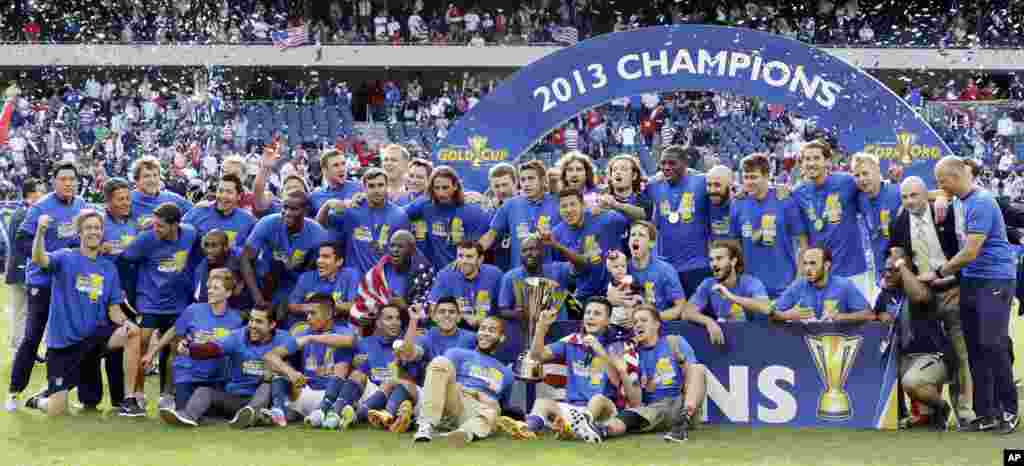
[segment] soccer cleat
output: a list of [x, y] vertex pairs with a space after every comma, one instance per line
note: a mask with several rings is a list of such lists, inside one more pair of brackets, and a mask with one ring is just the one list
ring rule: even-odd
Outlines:
[[338, 426], [339, 430], [346, 430], [352, 426], [355, 421], [356, 417], [356, 413], [354, 408], [350, 405], [346, 405], [340, 412], [340, 422]]
[[304, 423], [309, 426], [316, 428], [319, 428], [323, 424], [325, 416], [323, 410], [317, 409], [309, 415], [304, 418]]
[[663, 439], [668, 442], [673, 442], [680, 443], [688, 440], [688, 434], [690, 423], [690, 415], [684, 411], [681, 416], [672, 427], [670, 431], [663, 435]]
[[1008, 412], [1003, 414], [1003, 418], [998, 426], [995, 430], [996, 433], [1006, 435], [1014, 433], [1019, 425], [1019, 416], [1016, 414]]
[[161, 419], [166, 423], [170, 425], [175, 425], [185, 427], [197, 427], [198, 423], [187, 416], [171, 408], [161, 408], [159, 412]]
[[569, 424], [575, 437], [590, 443], [601, 443], [603, 439], [599, 433], [597, 428], [594, 424], [589, 412], [581, 411], [573, 411], [570, 415]]
[[158, 409], [170, 408], [173, 409], [175, 408], [175, 399], [171, 396], [162, 394], [159, 399], [158, 404]]
[[947, 402], [943, 401], [940, 405], [933, 408], [934, 411], [929, 415], [931, 427], [937, 430], [944, 431], [948, 429], [948, 421], [952, 410], [950, 406]]
[[253, 407], [245, 406], [237, 411], [234, 417], [229, 422], [230, 426], [237, 429], [244, 429], [253, 426], [258, 416], [258, 414]]
[[279, 408], [274, 408], [269, 411], [270, 420], [273, 424], [279, 427], [286, 427], [288, 423], [287, 422], [287, 418], [283, 410]]
[[446, 436], [451, 447], [460, 448], [467, 445], [473, 441], [473, 434], [464, 430], [458, 429], [447, 434]]
[[389, 430], [393, 433], [403, 433], [407, 432], [412, 422], [414, 411], [413, 405], [411, 401], [407, 400], [402, 402], [399, 407], [397, 415], [390, 424]]
[[44, 405], [46, 404], [41, 400], [45, 399], [46, 391], [45, 389], [27, 398], [24, 404], [26, 408], [42, 410], [45, 410]]
[[340, 422], [340, 416], [336, 413], [332, 411], [326, 415], [321, 425], [322, 428], [330, 430], [338, 429]]
[[385, 410], [369, 410], [367, 414], [367, 419], [371, 426], [384, 430], [388, 429], [393, 420], [393, 416]]
[[993, 417], [989, 417], [979, 417], [970, 422], [962, 425], [959, 431], [962, 432], [982, 432], [992, 430], [996, 428], [1000, 425], [1000, 420]]
[[413, 438], [414, 442], [428, 442], [432, 441], [433, 433], [433, 425], [425, 422], [421, 422], [418, 426], [417, 430]]
[[[141, 407], [134, 398], [128, 397], [123, 401], [118, 411], [118, 415], [124, 417], [146, 417], [146, 410]], [[169, 407], [168, 407], [168, 409], [174, 409]]]
[[497, 422], [498, 429], [509, 435], [514, 439], [519, 440], [533, 440], [538, 438], [535, 432], [530, 431], [526, 423], [521, 421], [516, 420], [506, 416], [500, 416]]
[[18, 394], [10, 394], [5, 402], [5, 410], [9, 412], [15, 412], [18, 408]]

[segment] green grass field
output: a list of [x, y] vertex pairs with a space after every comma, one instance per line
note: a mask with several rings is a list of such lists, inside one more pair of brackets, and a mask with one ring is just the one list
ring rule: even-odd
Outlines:
[[[36, 412], [0, 413], [0, 433], [4, 446], [0, 450], [0, 465], [218, 465], [360, 464], [375, 465], [410, 464], [445, 466], [535, 464], [567, 466], [683, 464], [721, 466], [744, 465], [999, 465], [1004, 448], [1024, 448], [1024, 431], [1010, 436], [919, 431], [889, 432], [824, 429], [760, 428], [704, 426], [692, 434], [691, 441], [683, 445], [665, 444], [658, 435], [643, 435], [610, 441], [600, 446], [544, 440], [519, 442], [500, 436], [475, 443], [462, 450], [453, 450], [440, 438], [429, 444], [413, 444], [410, 433], [402, 436], [359, 428], [345, 433], [307, 430], [299, 425], [280, 430], [262, 428], [239, 432], [220, 425], [190, 430], [171, 428], [161, 423], [152, 410], [149, 419], [124, 419], [112, 414], [79, 414], [53, 421]], [[5, 310], [0, 325], [0, 340], [6, 350], [9, 321], [0, 291], [0, 309]], [[44, 385], [45, 368], [37, 365], [30, 393]], [[8, 382], [11, 354], [5, 350], [2, 366], [3, 386]], [[1017, 325], [1016, 338], [1018, 355], [1024, 354], [1024, 326]], [[155, 378], [146, 383], [150, 400], [157, 399]], [[1018, 372], [1024, 368], [1018, 358]]]

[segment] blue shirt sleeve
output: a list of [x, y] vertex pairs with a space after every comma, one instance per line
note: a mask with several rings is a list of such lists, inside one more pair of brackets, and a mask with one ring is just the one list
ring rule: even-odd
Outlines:
[[287, 332], [282, 331], [278, 331], [274, 338], [273, 345], [274, 348], [284, 347], [288, 354], [292, 354], [299, 350], [298, 349], [297, 340]]
[[245, 246], [250, 248], [257, 252], [262, 251], [270, 237], [273, 220], [277, 217], [273, 216], [268, 216], [261, 219], [255, 226], [247, 239], [246, 238]]
[[730, 206], [729, 221], [729, 226], [728, 239], [741, 239], [741, 225], [739, 225], [739, 210], [737, 206], [738, 202], [732, 202]]
[[319, 273], [315, 271], [308, 271], [301, 274], [295, 286], [289, 296], [288, 304], [300, 304], [305, 302], [305, 295], [307, 290], [308, 274], [313, 273]]
[[964, 209], [966, 221], [966, 232], [969, 234], [984, 234], [986, 237], [992, 232], [995, 221], [995, 211], [996, 207], [993, 202], [984, 202], [988, 199], [980, 199], [973, 202], [969, 203], [971, 208]]
[[547, 346], [548, 349], [552, 354], [556, 360], [566, 361], [566, 354], [567, 344], [561, 341], [557, 341]]
[[187, 337], [192, 319], [193, 311], [193, 307], [189, 305], [176, 320], [174, 327], [176, 336], [183, 338]]
[[680, 352], [684, 355], [688, 363], [699, 363], [694, 350], [691, 346], [686, 339], [680, 336], [676, 335], [675, 338], [678, 338], [679, 344], [678, 348]]
[[794, 198], [792, 196], [784, 202], [784, 212], [787, 231], [791, 237], [796, 237], [807, 234], [807, 228], [802, 216], [798, 205]]
[[26, 234], [30, 237], [33, 237], [36, 231], [38, 224], [38, 219], [41, 214], [41, 206], [37, 203], [28, 209], [25, 217], [19, 229], [19, 232]]
[[767, 298], [768, 296], [766, 288], [761, 280], [756, 277], [752, 276], [748, 276], [748, 290], [751, 298]]
[[662, 277], [665, 294], [669, 301], [669, 306], [677, 300], [686, 298], [685, 294], [678, 277], [677, 273], [664, 273]]
[[138, 236], [125, 250], [120, 257], [127, 262], [139, 262], [146, 252], [151, 250], [154, 248], [150, 245], [154, 230], [150, 229], [139, 234]]
[[509, 233], [509, 210], [512, 204], [507, 202], [500, 207], [499, 207], [491, 221], [490, 225], [490, 229], [495, 231], [500, 235], [504, 235]]
[[870, 306], [866, 299], [858, 288], [852, 282], [847, 280], [845, 293], [846, 307], [847, 312], [855, 312], [870, 309]]
[[690, 298], [689, 302], [695, 306], [699, 311], [703, 312], [709, 307], [709, 295], [713, 280], [713, 278], [705, 278], [695, 291], [693, 296]]
[[786, 311], [792, 308], [798, 304], [800, 297], [802, 282], [798, 281], [790, 285], [775, 302], [775, 307], [778, 312]]
[[[505, 309], [512, 308], [515, 304], [514, 280], [512, 277], [511, 272], [504, 275], [501, 281], [501, 286], [498, 304], [500, 309]], [[491, 315], [496, 315], [499, 309], [491, 309]]]
[[344, 302], [352, 302], [358, 293], [358, 286], [360, 279], [356, 270], [349, 268], [344, 268], [337, 272], [343, 275], [342, 282], [342, 288], [341, 290]]

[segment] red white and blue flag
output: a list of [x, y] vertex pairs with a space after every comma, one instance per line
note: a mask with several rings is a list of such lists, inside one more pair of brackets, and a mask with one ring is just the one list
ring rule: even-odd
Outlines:
[[553, 39], [557, 42], [569, 45], [574, 45], [579, 41], [578, 30], [574, 27], [566, 26], [555, 29]]
[[271, 33], [271, 38], [273, 42], [274, 46], [284, 49], [295, 47], [307, 44], [309, 40], [308, 30], [306, 25], [300, 25], [281, 31], [275, 31]]

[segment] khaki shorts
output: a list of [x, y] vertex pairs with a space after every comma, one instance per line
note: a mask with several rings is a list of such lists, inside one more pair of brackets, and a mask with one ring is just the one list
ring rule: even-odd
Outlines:
[[647, 432], [667, 429], [675, 423], [677, 417], [683, 406], [683, 396], [677, 397], [665, 398], [654, 403], [634, 408], [629, 408], [624, 411], [634, 413], [645, 419], [649, 425], [642, 431]]
[[935, 353], [912, 353], [912, 354], [901, 355], [899, 368], [900, 372], [900, 379], [904, 385], [912, 386], [927, 385], [939, 385], [949, 381], [949, 372], [944, 362], [939, 354]]
[[460, 388], [461, 392], [460, 394], [462, 407], [461, 411], [457, 416], [453, 416], [446, 414], [442, 419], [439, 427], [446, 430], [455, 430], [479, 416], [487, 419], [492, 428], [500, 413], [496, 406], [488, 402], [489, 398], [479, 392], [472, 390], [468, 390]]

